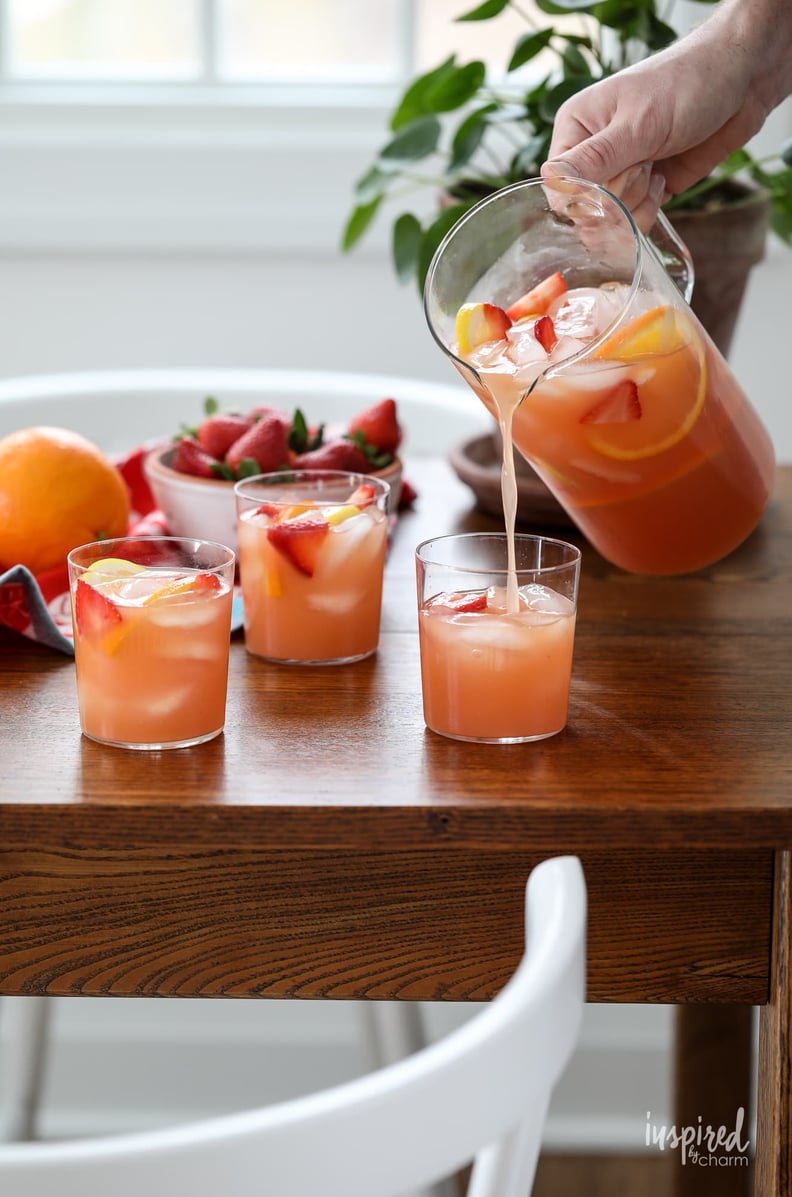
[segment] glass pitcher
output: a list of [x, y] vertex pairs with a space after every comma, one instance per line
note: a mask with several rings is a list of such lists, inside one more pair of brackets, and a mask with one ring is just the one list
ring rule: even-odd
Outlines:
[[688, 305], [693, 277], [688, 254], [665, 220], [661, 225], [664, 249], [640, 232], [626, 207], [605, 188], [578, 179], [531, 180], [508, 187], [480, 202], [453, 227], [436, 251], [427, 275], [424, 302], [429, 329], [452, 362], [501, 425], [505, 445], [512, 440], [594, 547], [613, 564], [635, 573], [669, 575], [697, 570], [725, 556], [755, 528], [769, 500], [774, 472], [774, 451], [766, 430], [720, 354]]

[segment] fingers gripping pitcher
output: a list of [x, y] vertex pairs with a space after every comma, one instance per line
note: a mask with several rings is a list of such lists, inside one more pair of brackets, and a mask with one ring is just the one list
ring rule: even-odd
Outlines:
[[670, 575], [697, 570], [725, 556], [754, 529], [768, 503], [774, 472], [774, 450], [763, 424], [679, 290], [693, 290], [688, 255], [665, 222], [664, 228], [675, 240], [681, 280], [675, 285], [657, 248], [640, 233], [627, 209], [605, 189], [582, 180], [535, 180], [508, 187], [478, 204], [456, 224], [438, 248], [426, 277], [425, 310], [431, 331], [452, 362], [501, 425], [506, 453], [510, 456], [512, 440], [595, 548], [614, 565], [639, 574]]

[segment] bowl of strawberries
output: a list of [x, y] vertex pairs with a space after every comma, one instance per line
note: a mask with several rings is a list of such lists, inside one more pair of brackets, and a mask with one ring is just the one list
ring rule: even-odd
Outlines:
[[155, 503], [161, 509], [171, 534], [218, 541], [236, 550], [237, 543], [234, 483], [240, 479], [279, 470], [306, 469], [340, 470], [373, 475], [390, 483], [389, 511], [396, 512], [400, 497], [402, 466], [397, 451], [403, 437], [394, 398], [382, 398], [340, 425], [311, 424], [299, 407], [292, 412], [273, 405], [257, 405], [244, 412], [223, 409], [215, 398], [204, 399], [204, 416], [195, 427], [184, 428], [178, 436], [150, 451], [143, 466]]

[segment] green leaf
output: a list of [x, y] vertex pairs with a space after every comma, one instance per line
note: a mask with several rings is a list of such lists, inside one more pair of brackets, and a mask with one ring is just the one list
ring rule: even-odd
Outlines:
[[508, 73], [517, 69], [533, 58], [550, 43], [554, 32], [551, 28], [535, 32], [523, 34], [517, 41], [507, 68]]
[[481, 88], [486, 78], [486, 68], [483, 62], [476, 60], [450, 71], [435, 82], [426, 92], [424, 100], [429, 110], [434, 113], [442, 113], [456, 110], [469, 102]]
[[296, 453], [301, 453], [305, 451], [308, 438], [308, 427], [303, 413], [298, 407], [295, 411], [291, 427], [288, 432], [287, 441], [289, 448]]
[[488, 126], [487, 116], [497, 111], [497, 104], [488, 104], [474, 110], [459, 125], [452, 139], [450, 160], [448, 169], [449, 173], [454, 173], [469, 162], [473, 155], [479, 147], [486, 133]]
[[475, 203], [473, 200], [455, 204], [445, 208], [423, 233], [418, 255], [417, 272], [417, 278], [419, 289], [423, 291], [426, 275], [436, 250], [445, 236], [457, 222]]
[[540, 166], [547, 159], [551, 138], [551, 132], [549, 130], [543, 133], [539, 133], [529, 139], [517, 152], [512, 159], [510, 166], [510, 175], [514, 181], [535, 176]]
[[220, 405], [217, 399], [213, 396], [206, 396], [203, 404], [205, 415], [210, 416], [219, 411]]
[[417, 267], [420, 244], [423, 233], [420, 223], [415, 216], [409, 213], [404, 213], [394, 222], [392, 242], [392, 256], [397, 276], [400, 282], [405, 283], [415, 275]]
[[241, 479], [254, 476], [262, 472], [259, 464], [254, 458], [246, 457], [241, 460], [237, 467], [237, 477]]
[[383, 169], [398, 171], [404, 163], [422, 159], [436, 150], [441, 132], [440, 122], [435, 115], [427, 115], [418, 118], [402, 128], [398, 134], [380, 151], [378, 163]]
[[580, 91], [594, 81], [594, 76], [569, 76], [547, 92], [540, 105], [540, 113], [543, 119], [552, 125], [558, 110], [568, 98]]
[[[232, 468], [225, 463], [219, 462], [213, 462], [210, 467], [214, 475], [219, 478], [226, 481], [232, 481], [236, 480], [237, 476]], [[256, 467], [255, 473], [260, 473], [260, 470]]]
[[[536, 0], [536, 6], [543, 12], [549, 15], [567, 15], [574, 12], [586, 11], [590, 12], [597, 7], [596, 3], [592, 3], [592, 0], [555, 0], [555, 3], [550, 0]], [[622, 0], [616, 0], [617, 4]]]
[[648, 15], [648, 26], [643, 39], [649, 50], [653, 52], [663, 49], [676, 41], [678, 36], [675, 30], [669, 25], [656, 16], [652, 11]]
[[354, 193], [358, 203], [362, 205], [367, 204], [382, 196], [392, 178], [390, 174], [383, 172], [375, 164], [357, 182]]
[[446, 75], [456, 69], [456, 56], [452, 55], [437, 67], [416, 78], [405, 91], [391, 118], [390, 125], [391, 130], [395, 132], [428, 111], [425, 100], [426, 93]]
[[358, 242], [368, 228], [381, 205], [382, 196], [368, 204], [357, 206], [353, 211], [344, 229], [341, 245], [342, 252], [346, 252]]
[[484, 0], [484, 2], [468, 12], [454, 19], [458, 22], [486, 20], [498, 15], [508, 7], [510, 0]]
[[564, 47], [563, 54], [564, 73], [565, 77], [585, 75], [590, 76], [591, 72], [588, 61], [578, 48], [578, 47], [572, 44], [568, 44]]

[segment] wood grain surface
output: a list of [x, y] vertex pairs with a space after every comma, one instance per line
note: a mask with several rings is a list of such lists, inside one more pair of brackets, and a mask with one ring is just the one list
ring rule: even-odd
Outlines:
[[780, 469], [778, 493], [759, 530], [729, 559], [689, 578], [649, 579], [616, 571], [585, 545], [569, 728], [559, 736], [535, 745], [485, 746], [447, 741], [425, 730], [421, 709], [413, 551], [420, 539], [447, 531], [496, 528], [491, 518], [471, 510], [470, 497], [444, 460], [408, 459], [406, 473], [420, 492], [416, 510], [400, 519], [387, 569], [382, 645], [376, 657], [348, 668], [289, 668], [256, 660], [233, 638], [226, 734], [195, 749], [146, 754], [109, 749], [80, 737], [72, 661], [10, 632], [0, 633], [0, 747], [4, 756], [0, 803], [0, 993], [57, 993], [483, 999], [500, 988], [520, 954], [523, 885], [533, 863], [556, 852], [580, 853], [591, 898], [589, 998], [598, 1001], [766, 1002], [768, 992], [774, 850], [791, 845], [789, 632], [792, 628], [792, 468]]

